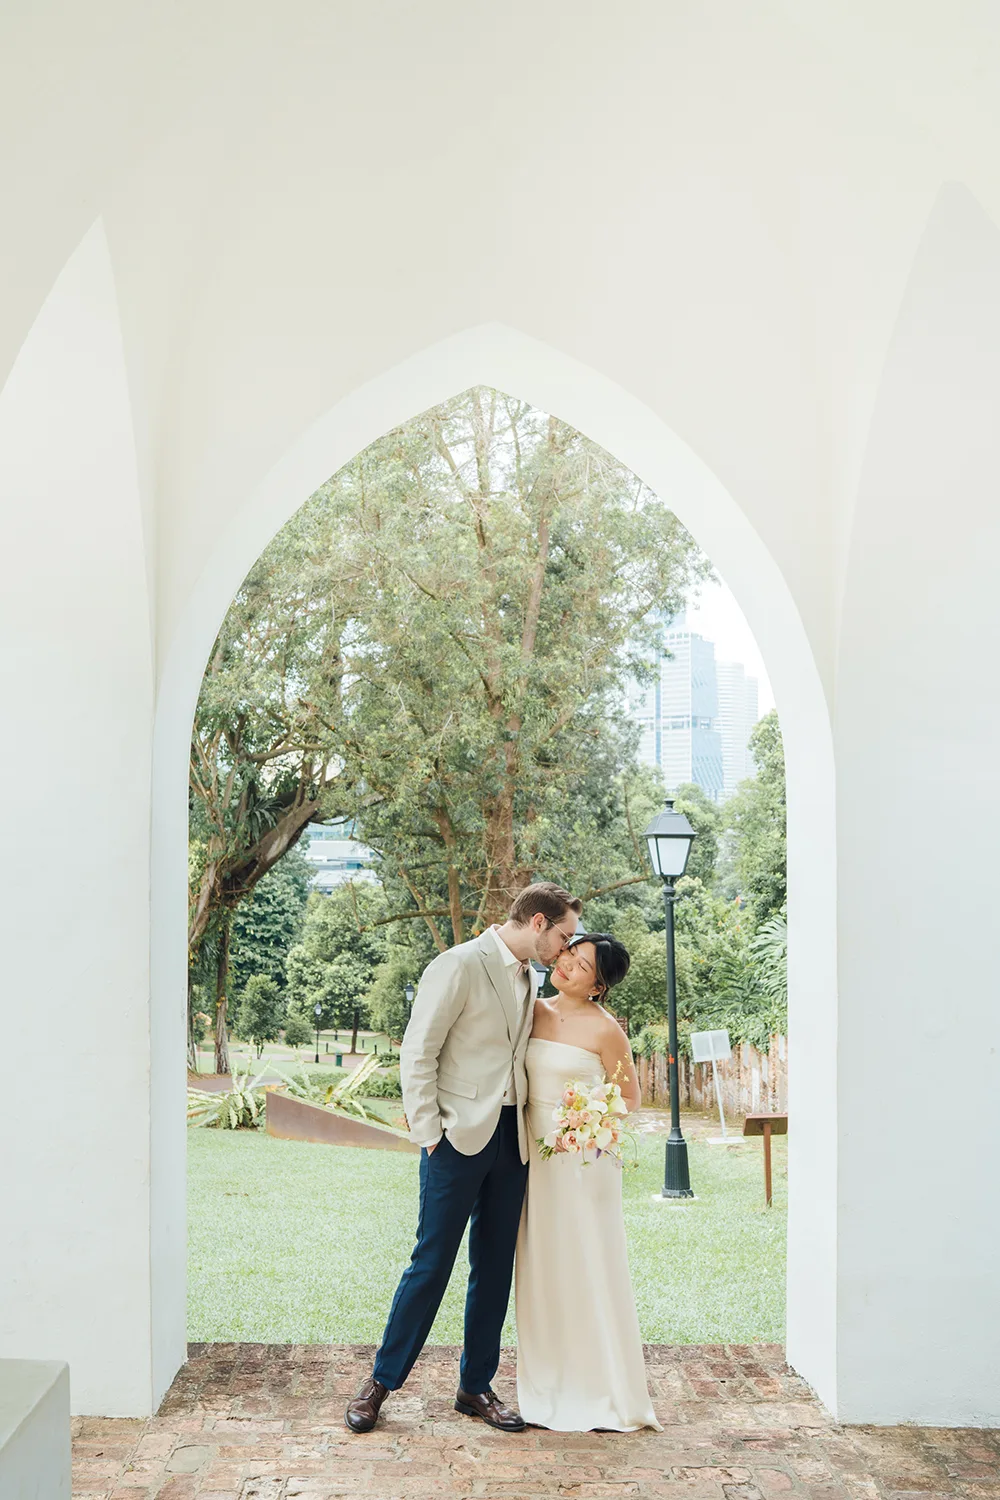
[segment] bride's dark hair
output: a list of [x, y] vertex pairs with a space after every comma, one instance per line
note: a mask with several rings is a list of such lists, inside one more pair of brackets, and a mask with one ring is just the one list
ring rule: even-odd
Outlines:
[[596, 999], [603, 999], [609, 990], [619, 983], [626, 977], [630, 964], [630, 956], [626, 947], [610, 934], [596, 933], [578, 933], [567, 946], [572, 948], [582, 943], [592, 943], [595, 947], [596, 980], [601, 987], [601, 993]]

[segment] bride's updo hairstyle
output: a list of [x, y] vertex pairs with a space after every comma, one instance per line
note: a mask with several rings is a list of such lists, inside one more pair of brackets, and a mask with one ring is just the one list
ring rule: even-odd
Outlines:
[[626, 977], [630, 964], [630, 955], [624, 945], [610, 934], [580, 932], [566, 946], [571, 949], [582, 943], [592, 943], [595, 948], [596, 980], [601, 989], [595, 1000], [600, 1001], [604, 999], [611, 988], [618, 984]]

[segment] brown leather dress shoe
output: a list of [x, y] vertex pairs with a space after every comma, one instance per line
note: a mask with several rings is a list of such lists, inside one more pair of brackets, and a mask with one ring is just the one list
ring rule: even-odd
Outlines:
[[353, 1400], [348, 1404], [345, 1414], [345, 1423], [350, 1430], [357, 1433], [370, 1432], [376, 1424], [381, 1407], [388, 1394], [388, 1388], [372, 1376], [367, 1379]]
[[480, 1394], [470, 1394], [460, 1388], [456, 1395], [455, 1410], [464, 1414], [480, 1418], [493, 1427], [503, 1431], [516, 1432], [524, 1430], [526, 1424], [516, 1409], [504, 1406], [494, 1391], [490, 1388]]

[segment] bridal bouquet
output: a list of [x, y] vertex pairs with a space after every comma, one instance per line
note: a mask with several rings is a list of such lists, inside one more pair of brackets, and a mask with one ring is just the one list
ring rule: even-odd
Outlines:
[[622, 1127], [622, 1119], [628, 1113], [619, 1085], [605, 1079], [595, 1085], [572, 1081], [566, 1084], [561, 1101], [552, 1112], [554, 1128], [536, 1143], [541, 1157], [546, 1160], [557, 1154], [579, 1155], [585, 1165], [606, 1154], [621, 1163], [625, 1143], [628, 1138]]

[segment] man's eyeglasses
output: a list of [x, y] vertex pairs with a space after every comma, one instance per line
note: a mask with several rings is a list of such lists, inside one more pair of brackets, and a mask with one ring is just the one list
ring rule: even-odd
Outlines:
[[573, 939], [575, 933], [568, 933], [561, 927], [553, 921], [547, 919], [549, 929], [554, 929], [562, 939], [565, 945], [569, 945]]

